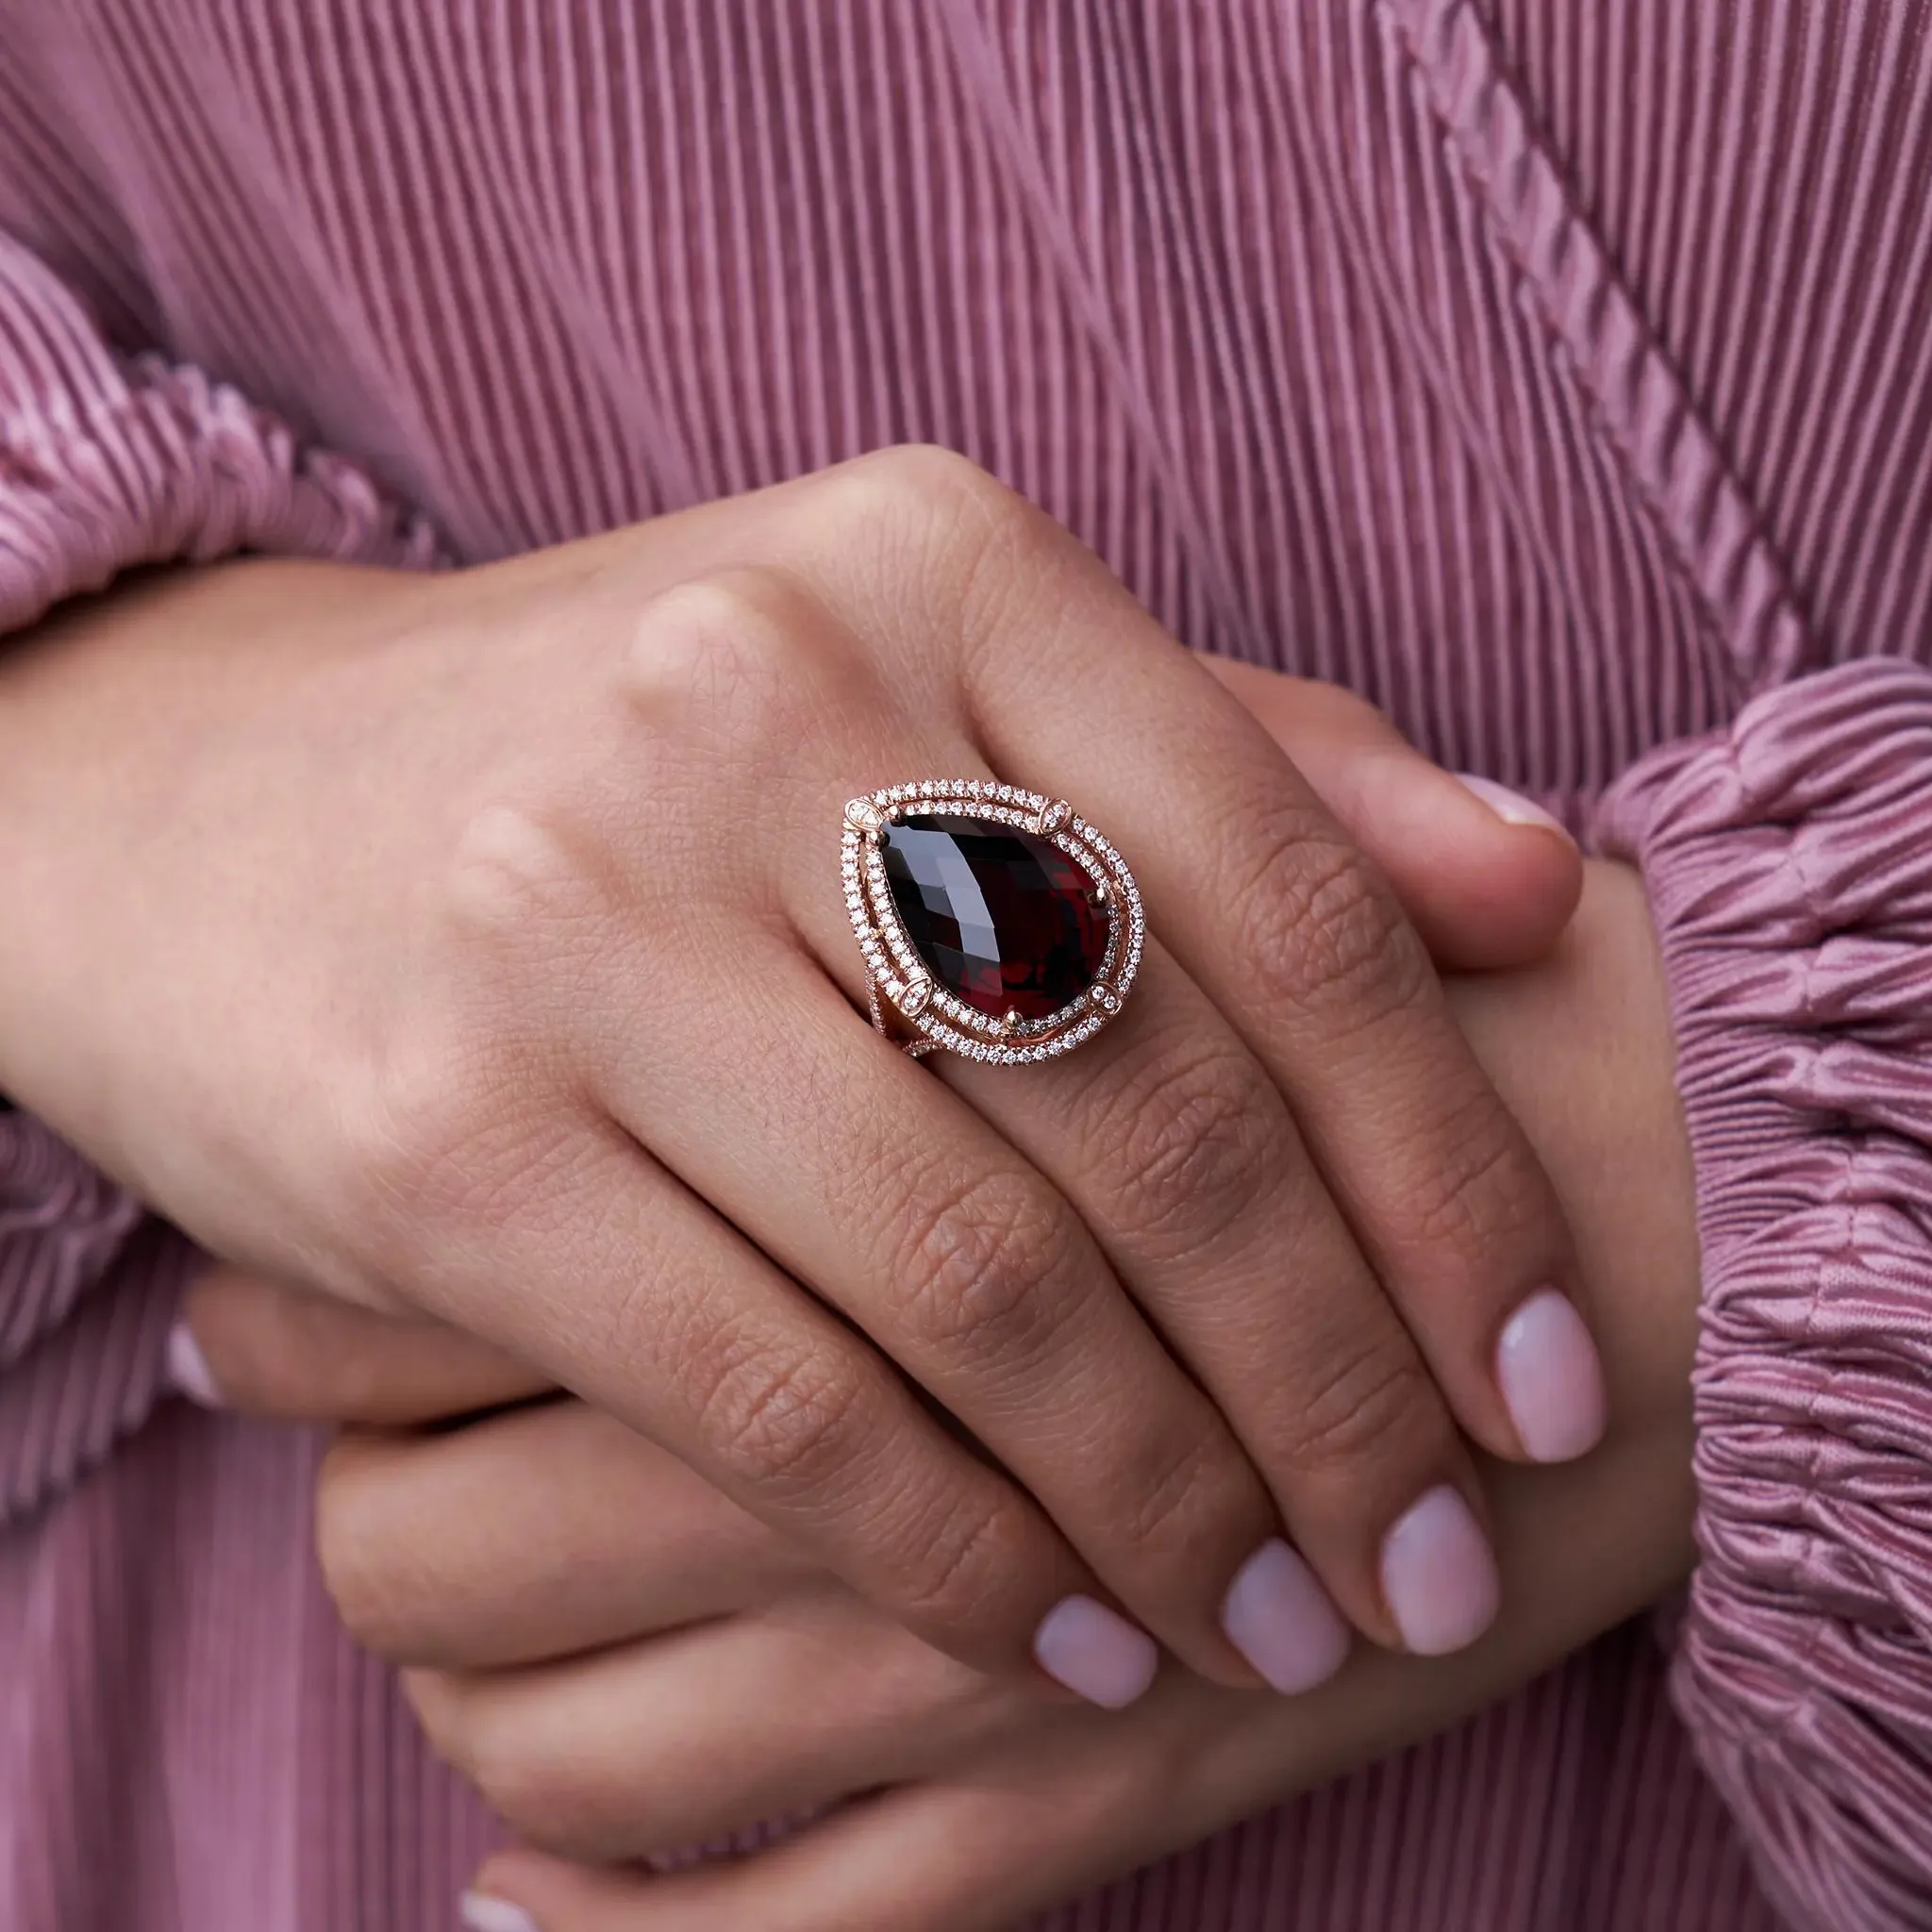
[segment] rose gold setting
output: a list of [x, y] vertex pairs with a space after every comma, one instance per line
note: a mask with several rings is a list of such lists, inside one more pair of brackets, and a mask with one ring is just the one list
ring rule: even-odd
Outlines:
[[[989, 780], [926, 780], [881, 789], [845, 804], [841, 867], [847, 910], [862, 952], [873, 1024], [891, 1038], [889, 1011], [912, 1030], [904, 1049], [915, 1058], [941, 1046], [985, 1062], [1014, 1064], [1050, 1058], [1083, 1043], [1117, 1014], [1139, 966], [1144, 942], [1144, 914], [1137, 886], [1118, 851], [1065, 801]], [[1026, 1021], [1010, 1011], [995, 1018], [968, 1006], [936, 982], [901, 928], [877, 845], [879, 830], [901, 815], [948, 811], [1014, 825], [1047, 839], [1087, 873], [1109, 925], [1107, 950], [1097, 980], [1070, 1003], [1040, 1020]]]

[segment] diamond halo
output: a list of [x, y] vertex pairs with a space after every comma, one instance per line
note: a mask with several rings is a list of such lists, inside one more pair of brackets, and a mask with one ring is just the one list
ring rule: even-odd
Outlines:
[[[1144, 941], [1144, 913], [1137, 885], [1117, 849], [1064, 800], [991, 780], [922, 780], [887, 787], [848, 801], [843, 810], [841, 874], [846, 906], [864, 960], [873, 1022], [887, 1037], [899, 1037], [912, 1058], [942, 1047], [971, 1058], [1005, 1065], [1049, 1059], [1086, 1041], [1118, 1013], [1140, 963]], [[1094, 979], [1065, 1004], [1039, 1019], [981, 1011], [943, 985], [908, 936], [888, 875], [880, 841], [893, 824], [915, 817], [951, 815], [1010, 827], [1052, 844], [1085, 874], [1107, 916], [1106, 951]]]

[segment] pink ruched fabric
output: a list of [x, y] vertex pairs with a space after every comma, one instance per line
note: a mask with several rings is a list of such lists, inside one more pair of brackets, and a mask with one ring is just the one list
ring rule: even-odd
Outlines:
[[158, 561], [207, 561], [247, 550], [422, 568], [437, 560], [437, 541], [428, 523], [387, 499], [353, 463], [300, 445], [286, 425], [193, 367], [175, 365], [157, 353], [116, 358], [73, 296], [18, 242], [0, 236], [0, 632], [23, 628], [61, 598], [99, 590], [125, 568]]
[[1654, 755], [1612, 790], [1598, 817], [1607, 845], [1641, 864], [1663, 939], [1678, 1039], [1679, 1073], [1699, 1177], [1706, 1299], [1695, 1385], [1701, 1556], [1676, 1659], [1674, 1689], [1706, 1766], [1758, 1848], [1762, 1868], [1805, 1917], [1831, 1926], [1917, 1923], [1932, 1901], [1924, 1836], [1932, 1779], [1932, 675], [1920, 665], [1875, 658], [1757, 698], [1724, 735]]
[[[1666, 951], [1698, 1177], [1707, 1292], [1696, 1391], [1702, 1565], [1665, 1657], [1646, 1624], [1617, 1632], [1470, 1724], [1047, 1916], [1052, 1932], [1849, 1932], [1932, 1924], [1932, 1387], [1925, 1362], [1932, 1201], [1932, 0], [1807, 8], [1782, 0], [0, 0], [0, 632], [137, 565], [267, 550], [413, 568], [500, 557], [922, 438], [964, 450], [1074, 528], [1187, 643], [1353, 685], [1444, 762], [1534, 791], [1643, 871]], [[165, 1391], [162, 1342], [194, 1252], [25, 1115], [0, 1112], [0, 1927], [17, 1932], [412, 1932], [441, 1926], [496, 1827], [426, 1751], [389, 1674], [346, 1645], [308, 1554], [314, 1437], [199, 1413]]]
[[103, 1457], [115, 1441], [144, 1419], [151, 1403], [158, 1363], [154, 1330], [166, 1327], [166, 1297], [83, 1295], [108, 1273], [142, 1223], [139, 1207], [29, 1115], [0, 1113], [0, 1531], [29, 1519]]

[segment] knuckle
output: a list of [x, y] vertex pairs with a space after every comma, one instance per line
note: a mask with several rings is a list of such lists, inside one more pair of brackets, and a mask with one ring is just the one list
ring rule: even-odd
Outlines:
[[1121, 1175], [1118, 1224], [1137, 1240], [1176, 1248], [1194, 1245], [1236, 1226], [1281, 1178], [1288, 1122], [1285, 1108], [1259, 1063], [1237, 1047], [1202, 1047], [1190, 1041], [1151, 1057], [1144, 1074], [1107, 1116], [1118, 1124], [1115, 1142], [1105, 1150], [1109, 1170]]
[[1008, 1360], [1028, 1356], [1068, 1317], [1073, 1238], [1069, 1216], [1047, 1185], [1015, 1171], [999, 1169], [923, 1196], [915, 1191], [904, 1201], [891, 1269], [902, 1313], [920, 1345], [951, 1357]]
[[912, 444], [874, 452], [824, 473], [814, 484], [813, 513], [839, 543], [855, 594], [879, 617], [904, 628], [909, 609], [916, 610], [919, 627], [964, 641], [981, 636], [1009, 606], [1020, 583], [1038, 590], [1044, 575], [1038, 566], [1058, 548], [1074, 552], [1079, 547], [1034, 505], [970, 459], [942, 446]]
[[847, 1476], [865, 1453], [874, 1428], [873, 1392], [865, 1376], [826, 1351], [815, 1348], [782, 1356], [762, 1348], [724, 1343], [705, 1350], [689, 1371], [698, 1378], [693, 1408], [699, 1431], [730, 1475], [758, 1492], [794, 1497], [822, 1491]]
[[1432, 1438], [1444, 1429], [1443, 1413], [1435, 1385], [1404, 1334], [1394, 1333], [1362, 1338], [1352, 1350], [1344, 1346], [1322, 1351], [1323, 1372], [1300, 1409], [1289, 1417], [1278, 1437], [1279, 1451], [1291, 1471], [1303, 1475], [1344, 1478], [1368, 1466], [1410, 1459], [1424, 1434]]
[[908, 1620], [934, 1629], [983, 1631], [998, 1620], [1000, 1609], [1026, 1586], [1037, 1554], [1024, 1508], [1014, 1494], [997, 1492], [980, 1502], [963, 1503], [955, 1497], [914, 1536], [909, 1536], [896, 1573], [903, 1578], [899, 1599]]
[[365, 1648], [391, 1661], [408, 1660], [423, 1647], [422, 1613], [425, 1603], [436, 1601], [437, 1587], [425, 1541], [395, 1520], [396, 1512], [382, 1502], [388, 1489], [365, 1456], [338, 1446], [325, 1460], [316, 1498], [314, 1536], [323, 1580], [347, 1630]]
[[695, 576], [655, 594], [632, 624], [619, 665], [623, 691], [631, 708], [652, 730], [704, 750], [721, 748], [743, 755], [764, 744], [798, 716], [800, 704], [815, 687], [831, 628], [827, 611], [796, 577], [774, 566], [741, 566]]
[[480, 1026], [424, 1026], [411, 1040], [396, 1040], [362, 1072], [341, 1113], [339, 1199], [348, 1204], [341, 1224], [353, 1230], [358, 1257], [372, 1278], [409, 1289], [435, 1279], [447, 1266], [454, 1245], [508, 1228], [535, 1207], [581, 1157], [579, 1124], [556, 1104], [545, 1083], [504, 1040], [487, 1041]]
[[1419, 1002], [1433, 974], [1427, 957], [1396, 900], [1357, 850], [1313, 811], [1291, 804], [1271, 808], [1253, 829], [1262, 854], [1228, 902], [1243, 908], [1241, 958], [1252, 982], [1268, 1004], [1318, 1018], [1327, 1027], [1350, 1030], [1370, 1026]]
[[438, 1756], [460, 1774], [473, 1780], [477, 1765], [472, 1702], [460, 1679], [439, 1669], [407, 1667], [399, 1674], [400, 1685], [417, 1721]]
[[1124, 1547], [1132, 1549], [1139, 1563], [1163, 1568], [1174, 1574], [1191, 1576], [1199, 1567], [1191, 1559], [1224, 1542], [1231, 1517], [1248, 1514], [1226, 1442], [1215, 1429], [1192, 1428], [1178, 1434], [1152, 1434], [1121, 1462], [1120, 1494], [1128, 1499], [1121, 1525]]
[[1466, 1262], [1489, 1262], [1499, 1246], [1531, 1235], [1556, 1211], [1531, 1158], [1498, 1100], [1485, 1091], [1473, 1095], [1443, 1121], [1430, 1141], [1442, 1158], [1424, 1164], [1407, 1191], [1410, 1241], [1423, 1252], [1450, 1253]]
[[825, 485], [838, 493], [846, 514], [862, 524], [873, 520], [889, 521], [908, 512], [956, 514], [963, 510], [1004, 519], [1015, 515], [1022, 499], [972, 459], [943, 445], [911, 442], [868, 453], [825, 474]]
[[589, 1760], [576, 1760], [571, 1754], [531, 1745], [516, 1724], [491, 1716], [470, 1723], [463, 1771], [490, 1810], [522, 1840], [555, 1856], [600, 1858], [609, 1854], [613, 1826], [614, 1797]]
[[528, 952], [534, 933], [565, 934], [602, 909], [608, 879], [591, 857], [589, 842], [573, 832], [563, 812], [541, 806], [493, 800], [468, 815], [453, 841], [441, 884], [441, 904], [451, 929], [468, 940], [484, 943], [491, 954]]

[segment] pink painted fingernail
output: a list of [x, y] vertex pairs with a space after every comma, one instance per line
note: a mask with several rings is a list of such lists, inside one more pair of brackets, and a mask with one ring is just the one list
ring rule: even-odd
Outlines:
[[1456, 1490], [1445, 1485], [1427, 1491], [1389, 1532], [1382, 1550], [1381, 1572], [1384, 1594], [1407, 1649], [1420, 1655], [1439, 1655], [1459, 1650], [1474, 1641], [1492, 1623], [1499, 1606], [1500, 1587], [1495, 1562], [1487, 1541], [1466, 1502]]
[[1290, 1545], [1276, 1538], [1263, 1544], [1240, 1570], [1224, 1599], [1222, 1624], [1231, 1642], [1276, 1692], [1291, 1696], [1311, 1689], [1334, 1675], [1350, 1650], [1350, 1632], [1311, 1570]]
[[1538, 1462], [1560, 1462], [1582, 1456], [1600, 1441], [1607, 1425], [1607, 1400], [1601, 1361], [1593, 1340], [1571, 1300], [1552, 1288], [1532, 1294], [1519, 1307], [1502, 1330], [1496, 1352], [1496, 1377], [1524, 1449]]
[[177, 1322], [171, 1330], [166, 1343], [166, 1362], [169, 1378], [175, 1390], [203, 1407], [219, 1409], [225, 1406], [202, 1353], [186, 1322]]
[[459, 1902], [459, 1919], [469, 1932], [541, 1932], [536, 1922], [520, 1907], [507, 1901], [472, 1891], [464, 1893]]
[[1568, 829], [1549, 812], [1530, 800], [1492, 780], [1474, 774], [1458, 773], [1455, 774], [1461, 784], [1488, 806], [1504, 822], [1512, 825], [1530, 826], [1554, 831], [1566, 840], [1572, 840]]
[[1062, 1599], [1042, 1620], [1034, 1638], [1034, 1656], [1045, 1672], [1077, 1694], [1104, 1707], [1118, 1708], [1132, 1704], [1149, 1689], [1158, 1669], [1158, 1650], [1149, 1636], [1108, 1607], [1090, 1597], [1075, 1594]]

